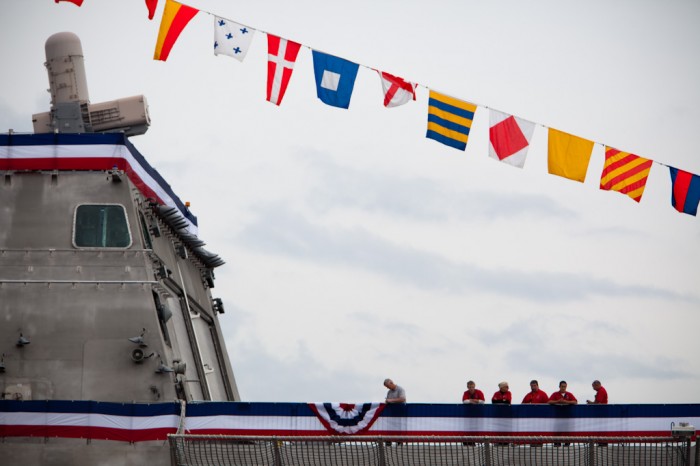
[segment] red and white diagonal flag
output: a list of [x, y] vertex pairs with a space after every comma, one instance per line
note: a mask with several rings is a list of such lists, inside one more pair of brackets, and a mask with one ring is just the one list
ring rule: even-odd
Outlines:
[[385, 97], [384, 102], [384, 107], [396, 107], [404, 104], [411, 100], [416, 100], [415, 90], [417, 84], [405, 81], [404, 79], [392, 75], [388, 73], [379, 71], [377, 70], [380, 76]]
[[294, 64], [301, 46], [301, 44], [272, 35], [268, 33], [268, 65], [267, 88], [267, 100], [279, 106], [284, 95], [292, 73]]
[[528, 149], [534, 130], [535, 124], [527, 120], [497, 111], [490, 108], [490, 140], [489, 157], [520, 168], [524, 167]]

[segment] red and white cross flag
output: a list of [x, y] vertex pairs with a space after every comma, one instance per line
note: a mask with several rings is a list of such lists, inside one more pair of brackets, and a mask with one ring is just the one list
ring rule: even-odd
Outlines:
[[267, 100], [279, 106], [281, 102], [292, 74], [294, 64], [301, 46], [301, 44], [272, 35], [268, 33], [268, 65], [267, 88]]
[[416, 96], [415, 91], [417, 84], [405, 81], [404, 79], [392, 75], [388, 73], [376, 70], [380, 76], [380, 77], [385, 98], [384, 99], [384, 107], [396, 107], [404, 104], [411, 100], [416, 100]]
[[525, 162], [530, 141], [534, 131], [535, 123], [494, 110], [490, 108], [490, 141], [489, 156], [495, 159], [520, 168], [524, 167]]

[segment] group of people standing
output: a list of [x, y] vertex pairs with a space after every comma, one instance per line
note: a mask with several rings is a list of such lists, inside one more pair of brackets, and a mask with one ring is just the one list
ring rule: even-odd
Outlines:
[[[578, 404], [578, 401], [572, 392], [567, 391], [567, 382], [562, 380], [559, 384], [559, 390], [549, 395], [539, 388], [539, 384], [537, 380], [530, 381], [530, 391], [522, 400], [521, 404], [541, 404], [564, 405], [571, 405]], [[462, 403], [485, 403], [485, 398], [483, 392], [477, 389], [474, 381], [467, 381], [467, 391], [463, 392]], [[495, 392], [491, 400], [492, 404], [512, 404], [512, 395], [509, 389], [508, 382], [502, 382], [498, 384], [499, 390]], [[593, 400], [587, 400], [587, 404], [608, 404], [608, 393], [599, 380], [593, 380], [592, 385], [595, 392], [595, 396]]]
[[[531, 380], [530, 385], [530, 391], [522, 400], [521, 404], [537, 404], [570, 405], [579, 404], [572, 392], [567, 391], [567, 382], [562, 380], [559, 384], [559, 390], [549, 395], [539, 388], [538, 380]], [[385, 401], [389, 403], [406, 403], [406, 397], [405, 390], [388, 378], [384, 380], [384, 385], [388, 390]], [[475, 382], [470, 380], [467, 384], [467, 389], [462, 396], [462, 402], [478, 404], [485, 403], [485, 398], [483, 392], [477, 389]], [[512, 395], [509, 389], [508, 382], [502, 382], [498, 384], [499, 390], [492, 395], [491, 403], [512, 405]], [[594, 400], [587, 400], [587, 404], [608, 404], [608, 393], [599, 380], [592, 381], [592, 387], [595, 392]]]

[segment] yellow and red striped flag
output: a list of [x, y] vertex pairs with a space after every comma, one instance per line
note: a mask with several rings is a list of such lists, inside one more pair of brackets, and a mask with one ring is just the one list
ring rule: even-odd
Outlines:
[[176, 2], [172, 0], [166, 0], [166, 4], [164, 9], [154, 55], [154, 60], [159, 60], [166, 61], [173, 46], [182, 31], [193, 17], [197, 14], [199, 10]]
[[640, 202], [653, 161], [627, 152], [622, 152], [616, 149], [606, 146], [604, 167], [601, 176], [600, 189], [615, 191], [625, 194], [637, 202]]

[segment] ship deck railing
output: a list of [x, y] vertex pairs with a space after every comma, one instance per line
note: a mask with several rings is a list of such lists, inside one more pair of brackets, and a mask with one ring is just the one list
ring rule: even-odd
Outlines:
[[184, 466], [230, 465], [253, 466], [289, 466], [294, 465], [315, 466], [348, 465], [369, 466], [442, 466], [454, 465], [475, 466], [697, 466], [700, 455], [698, 444], [689, 437], [612, 437], [474, 436], [427, 436], [423, 437], [409, 436], [242, 436], [170, 434], [169, 440], [173, 465]]

